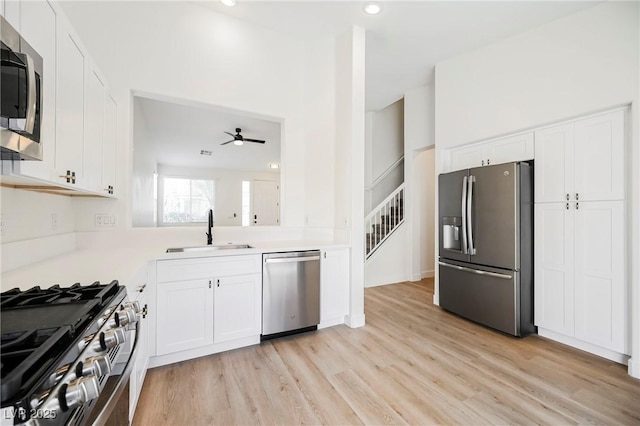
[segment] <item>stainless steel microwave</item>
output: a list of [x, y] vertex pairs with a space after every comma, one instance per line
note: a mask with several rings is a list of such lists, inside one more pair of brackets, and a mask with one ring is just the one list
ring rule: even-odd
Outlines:
[[3, 17], [0, 17], [1, 52], [0, 63], [0, 154], [2, 159], [33, 160], [42, 160], [42, 143], [40, 134], [42, 115], [42, 84], [43, 62], [42, 58]]

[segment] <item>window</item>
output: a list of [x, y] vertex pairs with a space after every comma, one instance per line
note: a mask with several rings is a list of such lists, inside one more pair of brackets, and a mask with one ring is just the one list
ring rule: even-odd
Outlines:
[[208, 215], [209, 209], [214, 209], [214, 180], [163, 177], [163, 181], [162, 198], [163, 202], [162, 217], [162, 223], [175, 225], [193, 223], [206, 223], [208, 219]]

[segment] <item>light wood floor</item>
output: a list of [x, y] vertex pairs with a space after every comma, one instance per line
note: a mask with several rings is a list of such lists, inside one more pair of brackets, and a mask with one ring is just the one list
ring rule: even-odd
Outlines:
[[365, 290], [366, 327], [355, 329], [339, 326], [155, 369], [148, 372], [133, 425], [278, 424], [325, 424], [334, 425], [357, 424], [550, 424], [640, 424], [640, 381], [627, 376], [626, 367], [536, 336], [517, 339], [502, 335], [447, 313], [432, 304], [433, 281], [425, 280], [417, 283], [402, 283]]

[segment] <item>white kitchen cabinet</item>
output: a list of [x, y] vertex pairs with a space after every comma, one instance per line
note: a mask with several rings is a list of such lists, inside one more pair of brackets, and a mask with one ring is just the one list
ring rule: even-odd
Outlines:
[[172, 282], [162, 282], [157, 284], [157, 310], [156, 321], [157, 335], [156, 339], [157, 349], [157, 355], [163, 355], [213, 344], [213, 312], [214, 308], [213, 289], [213, 279], [205, 279], [207, 278]]
[[348, 313], [349, 275], [349, 248], [324, 250], [321, 257], [321, 280], [320, 317], [321, 325], [331, 325], [344, 322], [344, 318]]
[[105, 121], [106, 91], [104, 79], [93, 65], [91, 65], [87, 74], [86, 101], [86, 122], [84, 128], [83, 160], [84, 174], [84, 188], [97, 192], [102, 190], [102, 169], [103, 163], [102, 159], [103, 151], [105, 128]]
[[602, 202], [566, 202], [560, 203], [538, 203], [535, 207], [535, 282], [534, 286], [535, 300], [535, 324], [539, 327], [620, 354], [628, 354], [626, 339], [627, 321], [627, 287], [625, 278], [626, 256], [624, 201]]
[[[59, 182], [82, 186], [84, 128], [85, 116], [84, 97], [87, 54], [81, 47], [75, 36], [69, 30], [69, 24], [58, 25], [57, 42], [57, 81], [56, 148], [55, 165], [59, 178]], [[72, 173], [76, 177], [71, 177]]]
[[261, 330], [261, 302], [262, 294], [261, 255], [231, 255], [201, 258], [159, 261], [157, 264], [156, 355], [160, 356], [250, 337], [259, 337]]
[[246, 274], [216, 278], [215, 281], [213, 322], [214, 326], [214, 343], [219, 343], [259, 335], [261, 331], [262, 274]]
[[447, 170], [452, 171], [503, 163], [518, 161], [526, 161], [534, 158], [534, 140], [533, 133], [530, 132], [483, 142], [451, 150], [450, 155], [451, 167]]
[[626, 267], [625, 263], [624, 200], [611, 202], [582, 202], [574, 204], [579, 208], [574, 210], [575, 220], [575, 338], [621, 353], [629, 353], [626, 345], [627, 325], [627, 289], [625, 275]]
[[139, 331], [137, 346], [137, 354], [133, 370], [130, 377], [129, 407], [130, 411], [129, 416], [131, 422], [144, 381], [149, 363], [149, 335], [153, 332], [150, 317], [150, 312], [149, 301], [149, 294], [148, 287], [145, 280], [140, 286], [136, 294], [132, 299], [137, 301], [140, 305], [141, 311], [138, 316], [139, 326]]
[[56, 180], [55, 162], [56, 142], [56, 77], [57, 73], [56, 64], [56, 39], [57, 13], [48, 1], [22, 1], [21, 6], [21, 34], [27, 41], [40, 55], [43, 59], [42, 104], [41, 110], [42, 114], [40, 141], [43, 148], [43, 161], [23, 161], [19, 163], [21, 175], [47, 180]]
[[102, 163], [102, 191], [112, 195], [116, 194], [116, 163], [117, 123], [117, 104], [111, 96], [106, 95], [104, 126], [104, 139]]
[[534, 248], [534, 259], [535, 263], [534, 272], [535, 281], [534, 290], [534, 322], [536, 326], [541, 327], [569, 336], [574, 336], [574, 214], [570, 203], [547, 203], [535, 205]]
[[540, 130], [535, 133], [535, 202], [597, 201], [620, 200], [625, 199], [624, 119], [625, 109], [607, 113]]

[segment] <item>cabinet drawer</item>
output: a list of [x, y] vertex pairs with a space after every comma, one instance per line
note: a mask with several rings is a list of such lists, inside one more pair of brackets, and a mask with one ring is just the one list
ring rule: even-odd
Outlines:
[[242, 255], [240, 256], [228, 256], [209, 258], [188, 259], [174, 260], [163, 260], [157, 262], [157, 282], [166, 282], [186, 280], [201, 278], [228, 276], [244, 274], [261, 273], [261, 255]]

